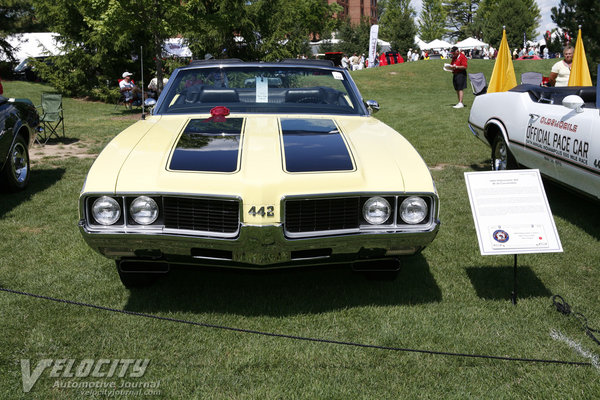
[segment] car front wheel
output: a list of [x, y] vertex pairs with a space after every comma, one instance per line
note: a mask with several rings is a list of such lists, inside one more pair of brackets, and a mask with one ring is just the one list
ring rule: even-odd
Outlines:
[[494, 139], [492, 145], [492, 170], [499, 171], [504, 170], [508, 170], [517, 168], [517, 164], [504, 139], [501, 135], [497, 135]]
[[22, 190], [27, 186], [30, 176], [30, 163], [27, 143], [21, 135], [18, 135], [13, 145], [10, 150], [8, 159], [2, 171], [1, 170], [2, 179], [5, 183], [8, 190], [12, 192]]

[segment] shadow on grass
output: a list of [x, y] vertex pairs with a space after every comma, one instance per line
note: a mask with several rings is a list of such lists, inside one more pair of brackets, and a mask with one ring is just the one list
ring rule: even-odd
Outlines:
[[600, 224], [596, 223], [600, 220], [600, 204], [592, 199], [568, 190], [561, 186], [544, 178], [544, 185], [548, 200], [553, 214], [562, 218], [572, 223], [596, 239], [600, 241]]
[[[500, 267], [494, 266], [488, 267], [470, 267], [466, 269], [467, 274], [479, 298], [494, 300], [510, 300], [513, 289], [513, 266]], [[530, 267], [524, 266], [517, 266], [517, 292], [518, 298], [545, 297], [551, 296], [552, 294], [537, 276]]]
[[431, 273], [426, 259], [419, 255], [406, 260], [396, 281], [369, 281], [362, 274], [351, 271], [347, 264], [336, 267], [262, 271], [251, 271], [179, 268], [172, 270], [168, 276], [150, 288], [132, 290], [125, 309], [140, 312], [168, 312], [179, 311], [204, 313], [209, 312], [255, 316], [259, 315], [282, 316], [311, 313], [318, 313], [360, 306], [378, 306], [428, 303], [441, 301], [441, 291]]
[[490, 171], [491, 169], [491, 159], [488, 159], [484, 161], [478, 164], [476, 164], [474, 163], [469, 166], [471, 167], [473, 171], [479, 172], [486, 171]]
[[0, 219], [8, 213], [15, 207], [28, 200], [34, 195], [47, 189], [52, 186], [61, 179], [65, 172], [65, 168], [55, 168], [51, 169], [32, 169], [29, 183], [26, 189], [22, 191], [14, 193], [0, 193]]
[[60, 137], [52, 136], [43, 144], [46, 145], [56, 145], [58, 144], [67, 145], [79, 142], [81, 140], [77, 138], [62, 137], [61, 135]]

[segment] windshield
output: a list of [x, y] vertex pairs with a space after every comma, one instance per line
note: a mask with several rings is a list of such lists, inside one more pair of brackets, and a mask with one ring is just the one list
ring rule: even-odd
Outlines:
[[252, 67], [248, 66], [224, 67], [215, 66], [211, 68], [182, 69], [173, 77], [167, 93], [162, 99], [158, 110], [158, 114], [195, 113], [208, 113], [214, 106], [226, 106], [231, 112], [254, 113], [295, 113], [360, 114], [362, 111], [353, 85], [342, 71], [317, 68], [278, 66]]

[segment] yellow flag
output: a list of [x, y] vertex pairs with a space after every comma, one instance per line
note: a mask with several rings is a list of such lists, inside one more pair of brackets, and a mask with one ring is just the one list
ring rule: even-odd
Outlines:
[[501, 42], [488, 88], [487, 92], [489, 93], [506, 91], [513, 88], [517, 85], [511, 54], [507, 42], [505, 30], [504, 29]]
[[568, 86], [592, 86], [592, 83], [584, 48], [582, 38], [581, 29], [579, 29], [578, 35], [575, 48], [568, 84]]

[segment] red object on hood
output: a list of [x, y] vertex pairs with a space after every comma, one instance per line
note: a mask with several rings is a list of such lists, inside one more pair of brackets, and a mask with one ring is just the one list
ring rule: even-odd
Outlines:
[[224, 118], [230, 114], [230, 110], [226, 107], [222, 106], [216, 106], [210, 110], [211, 115], [212, 116], [205, 121], [208, 122], [225, 122], [227, 118]]

